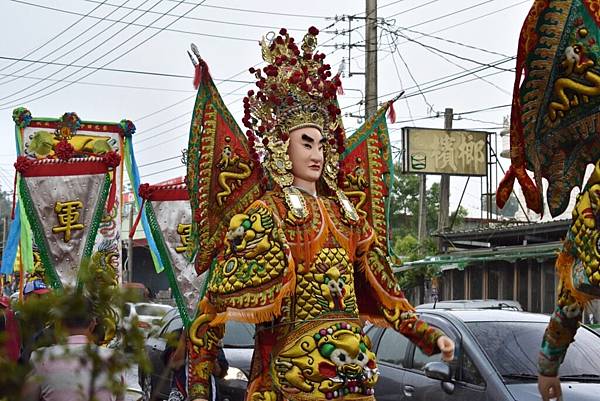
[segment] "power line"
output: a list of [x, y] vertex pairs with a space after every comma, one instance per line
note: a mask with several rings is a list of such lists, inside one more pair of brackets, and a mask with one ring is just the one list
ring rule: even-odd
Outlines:
[[381, 28], [392, 35], [400, 36], [409, 41], [417, 44], [427, 49], [450, 56], [457, 58], [461, 60], [470, 62], [476, 64], [489, 67], [494, 68], [508, 72], [515, 72], [515, 68], [508, 69], [501, 67], [495, 66], [466, 57], [458, 55], [458, 54], [446, 51], [430, 45], [425, 44], [402, 33], [398, 31], [392, 31], [385, 28]]
[[[447, 62], [465, 71], [468, 71], [468, 69], [461, 65], [456, 63], [433, 50], [431, 50], [436, 48], [426, 46], [425, 49], [430, 52], [446, 61]], [[475, 73], [472, 73], [475, 77], [492, 86], [502, 92], [510, 96], [512, 94], [494, 83], [485, 79], [481, 77]], [[513, 70], [509, 70], [504, 68], [501, 68], [495, 65], [491, 65], [486, 63], [476, 63], [487, 67], [492, 68], [496, 68], [503, 72], [514, 72]], [[439, 50], [442, 54], [448, 53]]]
[[465, 118], [460, 118], [457, 120], [465, 120], [469, 121], [478, 122], [485, 124], [488, 124], [496, 126], [501, 126], [501, 123], [500, 123], [496, 121], [489, 121], [477, 119], [470, 118], [464, 117]]
[[[51, 56], [56, 56], [50, 62], [54, 62], [69, 54], [71, 52], [76, 49], [78, 45], [75, 45], [74, 40], [68, 40], [58, 47], [42, 56], [41, 59]], [[92, 26], [87, 29], [84, 34], [77, 36], [77, 39], [82, 39], [86, 34], [91, 33], [94, 28], [99, 25], [101, 21], [96, 21]], [[74, 45], [72, 49], [59, 55], [56, 55], [59, 50], [67, 46], [68, 45]], [[93, 36], [96, 38], [115, 25], [114, 23], [113, 23]], [[33, 64], [29, 64], [22, 67], [12, 73], [18, 73], [28, 68]], [[49, 78], [64, 70], [64, 68], [62, 68], [47, 77]], [[114, 9], [104, 17], [107, 17], [115, 13], [119, 9]], [[23, 91], [37, 85], [34, 84], [22, 89]], [[33, 72], [43, 69], [45, 65], [34, 70]], [[2, 85], [6, 84], [15, 80], [16, 78], [3, 83]], [[133, 12], [128, 12], [123, 18], [128, 16]], [[76, 61], [84, 57], [85, 56], [80, 56]], [[145, 0], [143, 4], [144, 4], [149, 0]], [[86, 43], [85, 39], [82, 43]], [[23, 4], [29, 4], [28, 2]]]
[[158, 160], [143, 164], [142, 164], [137, 167], [141, 168], [156, 164], [176, 159], [181, 159], [182, 155], [181, 154], [176, 156], [166, 158], [164, 159]]
[[[88, 53], [84, 53], [72, 62], [60, 68], [56, 71], [45, 77], [50, 78], [60, 73], [76, 61], [83, 59]], [[2, 100], [16, 95], [38, 85], [41, 82], [37, 82], [26, 87], [15, 93], [12, 93], [0, 98]], [[144, 30], [138, 32], [129, 39], [123, 42], [95, 60], [94, 62], [120, 47], [129, 40], [136, 36]], [[66, 46], [70, 42], [66, 42], [58, 48], [44, 56], [44, 58]], [[98, 33], [96, 37], [111, 28], [116, 23], [113, 23]], [[50, 61], [54, 62], [69, 53], [68, 51]], [[20, 100], [33, 94], [33, 93], [23, 96], [12, 101]], [[56, 85], [58, 83], [54, 83], [43, 88], [40, 91]], [[137, 17], [136, 17], [134, 21], [142, 17], [145, 14], [143, 13]], [[127, 28], [123, 27], [115, 35], [120, 33]], [[91, 28], [96, 26], [101, 22], [97, 21]], [[133, 12], [131, 11], [122, 18], [125, 18]], [[152, 7], [154, 7], [160, 3], [158, 0]], [[45, 66], [36, 69], [32, 72], [39, 70], [45, 67]], [[150, 0], [145, 0], [141, 5], [145, 4]], [[107, 15], [110, 15], [117, 10], [113, 10], [113, 11]], [[80, 69], [74, 73], [80, 72], [82, 68], [80, 68]], [[26, 66], [16, 72], [28, 67]], [[87, 64], [91, 66], [91, 63]], [[11, 0], [14, 1], [18, 0]]]
[[[459, 26], [463, 26], [468, 23], [481, 19], [486, 17], [500, 12], [519, 5], [531, 2], [528, 0], [524, 0], [506, 7], [501, 8], [487, 13], [474, 17], [438, 30], [429, 33], [430, 35], [451, 29]], [[414, 25], [404, 29], [410, 29], [418, 25]], [[409, 42], [407, 41], [398, 44], [400, 45]], [[419, 39], [420, 37], [414, 38]]]
[[454, 113], [454, 115], [465, 115], [477, 113], [494, 110], [501, 108], [511, 107], [511, 104], [505, 104], [503, 105], [493, 106], [485, 108], [474, 110], [464, 112]]
[[[401, 86], [401, 90], [403, 90], [404, 84], [403, 86], [402, 79], [396, 62], [393, 52], [392, 55], [392, 59], [397, 76]], [[409, 114], [411, 120], [413, 120], [412, 109], [411, 111], [410, 104], [407, 98], [405, 101]]]
[[399, 12], [388, 17], [386, 18], [392, 18], [399, 15], [403, 14], [428, 5], [436, 2], [440, 0], [432, 0], [428, 2], [411, 8], [406, 10]]
[[[241, 23], [232, 21], [218, 20], [205, 18], [201, 18], [192, 16], [185, 16], [184, 19], [199, 21], [221, 24], [240, 26], [255, 28], [275, 29], [275, 26], [262, 25], [245, 23]], [[120, 5], [110, 3], [106, 3], [106, 0], [102, 4], [113, 7], [118, 7], [126, 9], [130, 9], [130, 7], [118, 6]], [[289, 31], [293, 31], [306, 32], [306, 28], [285, 28]], [[100, 0], [83, 0], [91, 3], [100, 3]], [[160, 12], [154, 11], [148, 11], [149, 13], [154, 14], [160, 14]], [[174, 14], [166, 14], [166, 15], [176, 17], [180, 15]]]
[[169, 168], [155, 172], [149, 174], [145, 174], [142, 176], [144, 180], [145, 179], [148, 177], [152, 176], [166, 172], [178, 169], [184, 167], [183, 165], [179, 165], [171, 168]]
[[[67, 32], [76, 25], [83, 20], [92, 13], [101, 7], [107, 0], [104, 0], [101, 4], [95, 7], [90, 11], [79, 19], [45, 42], [41, 45], [24, 55], [23, 58], [30, 56], [62, 35]], [[9, 68], [18, 63], [18, 62], [22, 60], [15, 60], [14, 62], [0, 68], [0, 71], [4, 71], [5, 69]]]
[[34, 80], [42, 81], [59, 82], [63, 82], [76, 84], [93, 86], [110, 87], [130, 89], [147, 90], [151, 90], [165, 92], [174, 92], [189, 93], [193, 92], [196, 93], [196, 91], [192, 90], [164, 88], [150, 87], [143, 86], [125, 85], [105, 83], [85, 82], [72, 81], [63, 79], [52, 79], [40, 77], [35, 77], [23, 75], [9, 74], [1, 74], [0, 72], [0, 77], [13, 77]]
[[423, 99], [431, 111], [432, 109], [433, 111], [433, 107], [428, 101], [420, 86], [413, 75], [408, 65], [402, 56], [400, 52], [398, 52], [398, 55], [400, 59], [404, 65], [409, 75], [415, 84], [417, 88], [419, 93], [422, 95]]
[[[217, 38], [249, 42], [256, 42], [256, 40], [245, 38], [213, 34], [191, 31], [169, 28], [166, 29], [155, 27], [151, 25], [146, 25], [132, 22], [128, 22], [102, 17], [92, 16], [88, 18], [98, 19], [100, 21], [104, 21], [124, 24], [128, 26], [132, 26], [166, 31], [170, 32]], [[11, 1], [49, 10], [72, 15], [84, 15], [80, 13], [32, 3], [21, 0], [9, 0]], [[165, 16], [182, 17], [175, 14], [157, 12], [153, 12]], [[123, 8], [141, 11], [147, 13], [151, 13], [150, 11], [142, 10], [138, 8], [126, 7]], [[214, 23], [218, 21], [210, 21]], [[268, 27], [269, 29], [273, 29], [272, 27]]]
[[[156, 76], [174, 78], [180, 78], [189, 80], [193, 79], [193, 75], [186, 75], [167, 73], [147, 71], [100, 67], [88, 65], [84, 65], [53, 62], [41, 60], [23, 59], [16, 58], [14, 57], [0, 56], [0, 59], [24, 61], [30, 63], [35, 63], [51, 65], [73, 67], [83, 69], [91, 69], [97, 71], [101, 71], [125, 73], [143, 75]], [[214, 81], [221, 82], [245, 83], [250, 84], [255, 82], [253, 81], [213, 78]], [[19, 78], [27, 78], [29, 77], [24, 75]]]
[[[191, 121], [187, 121], [185, 122], [177, 125], [173, 127], [158, 133], [149, 137], [144, 138], [137, 142], [137, 144], [145, 142], [149, 140], [154, 139], [165, 134], [171, 133], [174, 129], [181, 128], [185, 126], [189, 126]], [[140, 152], [154, 147], [156, 146], [150, 146], [150, 147], [140, 150]], [[189, 117], [189, 112], [185, 114]], [[161, 142], [160, 144], [167, 143], [165, 142]]]
[[[276, 12], [261, 10], [256, 10], [237, 8], [220, 6], [210, 5], [203, 5], [203, 7], [211, 8], [222, 9], [241, 12], [261, 14], [273, 15], [294, 17], [307, 18], [313, 18], [326, 19], [329, 18], [325, 16], [313, 15], [300, 14], [284, 13]], [[195, 5], [195, 3], [184, 1], [183, 0], [182, 4], [188, 4]], [[176, 1], [174, 0], [167, 0], [170, 1]]]
[[[101, 66], [103, 67], [121, 58], [132, 51], [148, 41], [179, 20], [181, 18], [177, 18], [166, 26], [153, 34], [122, 54], [111, 60], [103, 65]], [[46, 97], [63, 89], [72, 85], [74, 83], [70, 83], [50, 92], [33, 98], [27, 101], [32, 101], [40, 99]], [[130, 38], [126, 40], [110, 51], [111, 52], [136, 36], [144, 30], [141, 30], [135, 34]], [[76, 80], [77, 82], [96, 72], [97, 71], [91, 71], [91, 72]], [[15, 105], [4, 107], [7, 103], [0, 105], [0, 110], [5, 109], [9, 109], [15, 106]], [[93, 62], [97, 61], [109, 53], [105, 53], [105, 54], [97, 58], [87, 65], [91, 65]], [[186, 14], [192, 11], [203, 3], [199, 3], [192, 8], [187, 11]], [[178, 6], [174, 6], [170, 11]], [[16, 100], [24, 99], [22, 97]], [[153, 22], [153, 23], [157, 21], [160, 17]], [[50, 85], [51, 87], [57, 83]], [[202, 0], [203, 2], [207, 0]], [[48, 87], [43, 89], [47, 89]]]
[[[185, 98], [170, 105], [164, 107], [154, 112], [145, 115], [141, 117], [136, 119], [135, 121], [140, 121], [165, 111], [176, 106], [186, 102], [191, 99], [197, 95], [193, 95]], [[254, 81], [241, 81], [247, 83], [237, 88], [233, 91], [221, 97], [224, 98], [230, 94], [250, 84], [254, 83]], [[225, 80], [229, 80], [247, 72], [249, 69], [244, 69]], [[324, 28], [319, 30], [325, 30], [330, 28], [336, 25], [340, 21], [336, 19], [335, 21]], [[334, 34], [331, 38], [324, 42], [321, 46], [333, 40], [337, 37], [341, 35], [339, 32], [338, 34]], [[255, 68], [263, 62], [258, 62], [251, 67]], [[332, 52], [327, 55], [330, 55], [334, 52]]]
[[496, 0], [486, 0], [484, 1], [476, 4], [456, 11], [440, 16], [424, 21], [408, 27], [408, 28], [412, 28], [430, 23], [431, 22], [439, 22], [440, 19], [442, 19], [461, 13], [465, 11], [468, 11], [485, 4], [495, 1]]
[[407, 28], [402, 27], [398, 27], [398, 30], [406, 31], [420, 35], [420, 37], [426, 37], [431, 38], [442, 41], [468, 48], [495, 55], [506, 57], [510, 57], [508, 55], [472, 45], [437, 36]]

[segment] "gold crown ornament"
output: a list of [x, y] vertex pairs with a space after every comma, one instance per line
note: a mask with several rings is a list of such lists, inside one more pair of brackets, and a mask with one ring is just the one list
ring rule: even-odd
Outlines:
[[[292, 186], [293, 179], [291, 162], [287, 153], [289, 142], [289, 133], [295, 129], [306, 127], [316, 127], [327, 140], [324, 146], [324, 167], [322, 177], [327, 187], [335, 194], [339, 193], [337, 185], [340, 155], [344, 150], [344, 131], [341, 123], [340, 112], [337, 101], [337, 92], [341, 85], [339, 74], [332, 77], [331, 66], [324, 63], [325, 55], [316, 51], [318, 29], [312, 26], [299, 45], [290, 37], [286, 29], [281, 29], [278, 36], [272, 32], [269, 39], [263, 37], [260, 43], [262, 50], [262, 56], [267, 65], [261, 69], [249, 68], [256, 78], [257, 91], [250, 90], [244, 100], [244, 115], [242, 122], [249, 129], [246, 133], [250, 144], [254, 146], [259, 139], [266, 150], [263, 165], [275, 183], [294, 198], [301, 195]], [[296, 207], [288, 206], [299, 218], [302, 214], [295, 201]]]

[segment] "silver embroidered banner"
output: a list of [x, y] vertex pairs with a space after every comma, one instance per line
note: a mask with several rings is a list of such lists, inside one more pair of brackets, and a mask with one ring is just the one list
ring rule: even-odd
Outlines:
[[200, 294], [203, 289], [208, 276], [207, 272], [199, 276], [197, 275], [194, 267], [194, 263], [189, 261], [187, 257], [188, 246], [188, 242], [190, 238], [191, 222], [191, 209], [189, 200], [170, 200], [166, 201], [151, 201], [151, 205], [153, 210], [159, 227], [162, 234], [164, 243], [170, 260], [177, 285], [189, 311], [193, 311], [199, 298]]
[[[106, 173], [81, 175], [59, 176], [21, 177], [28, 191], [38, 227], [34, 228], [40, 230], [45, 242], [44, 247], [48, 255], [49, 261], [59, 277], [62, 284], [72, 286], [76, 284], [78, 271], [90, 234], [96, 235], [98, 222], [94, 222], [96, 209], [105, 205], [98, 205], [99, 200], [106, 197], [101, 194], [106, 191]], [[95, 226], [95, 232], [90, 233], [90, 229]]]

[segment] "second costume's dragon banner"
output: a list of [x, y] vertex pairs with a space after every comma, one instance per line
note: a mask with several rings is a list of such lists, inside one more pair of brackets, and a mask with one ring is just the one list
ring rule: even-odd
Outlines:
[[156, 244], [175, 299], [185, 326], [189, 328], [190, 320], [190, 311], [194, 310], [199, 297], [203, 292], [209, 271], [199, 276], [195, 272], [194, 263], [189, 261], [191, 226], [191, 209], [186, 185], [160, 185], [152, 186], [144, 183], [139, 189], [139, 193], [144, 201], [144, 212], [148, 220], [153, 238]]
[[[551, 215], [556, 216], [566, 210], [573, 187], [581, 186], [587, 165], [596, 162], [600, 156], [600, 67], [598, 63], [600, 56], [600, 10], [597, 0], [535, 0], [522, 28], [519, 43], [511, 115], [511, 167], [498, 189], [497, 198], [498, 205], [502, 207], [510, 195], [516, 177], [521, 185], [529, 208], [539, 213], [543, 212], [542, 177], [548, 180], [547, 200]], [[526, 169], [534, 172], [535, 185], [527, 174]]]

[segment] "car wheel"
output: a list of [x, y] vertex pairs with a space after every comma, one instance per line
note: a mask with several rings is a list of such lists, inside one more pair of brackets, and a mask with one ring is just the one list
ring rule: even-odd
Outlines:
[[143, 375], [142, 378], [142, 382], [141, 386], [142, 392], [142, 396], [141, 400], [144, 401], [149, 401], [151, 400], [152, 392], [151, 379], [149, 375]]

